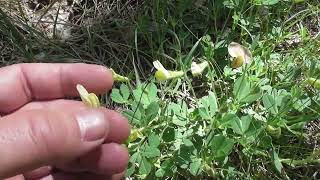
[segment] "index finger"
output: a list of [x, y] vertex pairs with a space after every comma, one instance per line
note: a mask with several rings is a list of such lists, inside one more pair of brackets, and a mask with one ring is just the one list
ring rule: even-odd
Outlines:
[[32, 100], [46, 100], [62, 98], [69, 96], [77, 96], [78, 94], [76, 88], [76, 84], [83, 84], [89, 92], [93, 92], [98, 94], [103, 93], [112, 88], [113, 82], [112, 73], [107, 68], [98, 65], [80, 64], [47, 64], [41, 63], [35, 64], [19, 64], [6, 67], [0, 69], [0, 113], [8, 113], [16, 110]]

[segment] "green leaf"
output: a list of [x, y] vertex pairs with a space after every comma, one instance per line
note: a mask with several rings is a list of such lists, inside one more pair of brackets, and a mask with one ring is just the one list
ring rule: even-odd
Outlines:
[[150, 146], [154, 147], [158, 147], [160, 144], [160, 137], [159, 136], [155, 134], [151, 134], [150, 136], [149, 134], [148, 141]]
[[167, 108], [167, 110], [170, 115], [170, 116], [174, 116], [175, 115], [179, 117], [179, 119], [186, 119], [188, 114], [188, 107], [186, 103], [187, 102], [181, 101], [180, 101], [177, 103], [170, 102]]
[[199, 115], [204, 119], [209, 119], [213, 118], [218, 110], [218, 107], [216, 95], [212, 92], [209, 92], [209, 95], [204, 97], [199, 100]]
[[125, 176], [128, 177], [132, 176], [133, 175], [135, 171], [135, 166], [136, 168], [135, 164], [133, 164], [130, 166], [129, 167], [126, 171]]
[[239, 102], [246, 103], [251, 103], [255, 101], [261, 97], [262, 96], [261, 91], [262, 90], [258, 87], [256, 87], [251, 83], [245, 77], [241, 77], [237, 79], [234, 86], [233, 93], [236, 98]]
[[224, 115], [222, 119], [221, 120], [219, 128], [233, 128], [233, 124], [237, 122], [235, 121], [240, 121], [239, 117], [235, 114], [231, 113], [227, 113], [229, 114]]
[[249, 116], [245, 116], [241, 117], [242, 126], [241, 130], [242, 128], [242, 134], [246, 132], [249, 128], [252, 121], [252, 120], [251, 116], [247, 115]]
[[276, 102], [273, 96], [266, 94], [268, 95], [264, 95], [263, 98], [262, 97], [264, 107], [271, 113], [275, 115], [278, 113], [278, 108], [276, 104]]
[[198, 111], [199, 109], [199, 114], [202, 119], [210, 119], [211, 118], [207, 109], [205, 108], [199, 108]]
[[190, 173], [194, 176], [195, 176], [199, 175], [201, 171], [202, 159], [197, 158], [197, 159], [194, 160], [190, 165]]
[[183, 144], [186, 146], [193, 146], [192, 140], [191, 142], [189, 139], [184, 138], [183, 140]]
[[175, 132], [173, 128], [169, 127], [168, 127], [163, 131], [162, 138], [165, 142], [171, 142], [175, 140]]
[[256, 137], [256, 138], [258, 141], [260, 147], [265, 148], [271, 148], [273, 146], [272, 141], [272, 137], [266, 133], [260, 133], [259, 136]]
[[223, 158], [229, 155], [231, 152], [234, 145], [234, 141], [233, 140], [226, 137], [222, 135], [217, 135], [213, 137], [211, 144], [212, 149], [214, 153], [214, 157], [217, 158]]
[[252, 120], [250, 116], [245, 116], [240, 119], [239, 118], [235, 118], [235, 120], [230, 122], [233, 130], [234, 132], [239, 134], [242, 135], [247, 131], [249, 127]]
[[134, 91], [133, 89], [133, 95], [136, 102], [141, 102], [144, 106], [145, 108], [150, 104], [153, 102], [158, 100], [157, 93], [157, 88], [155, 84], [152, 83], [148, 85], [141, 84], [143, 85], [139, 85]]
[[238, 78], [235, 82], [234, 89], [233, 88], [233, 93], [237, 100], [238, 99], [240, 101], [246, 97], [250, 94], [250, 85], [246, 78], [242, 76], [243, 77]]
[[121, 94], [120, 95], [120, 90], [118, 89], [113, 89], [111, 95], [112, 102], [113, 101], [117, 103], [122, 104], [127, 102], [126, 99], [125, 100]]
[[151, 171], [151, 167], [152, 169], [151, 165], [146, 158], [143, 157], [141, 163], [139, 165], [139, 174], [142, 175], [148, 175]]
[[262, 95], [261, 90], [261, 89], [257, 87], [253, 89], [251, 89], [251, 92], [245, 97], [240, 101], [246, 103], [251, 103], [259, 99], [259, 97], [260, 99]]
[[159, 178], [164, 177], [165, 174], [165, 170], [161, 168], [159, 169], [155, 172], [156, 177], [158, 177]]
[[[192, 59], [193, 55], [196, 50], [202, 39], [200, 38], [193, 46], [184, 60], [184, 64], [191, 64]], [[186, 1], [190, 1], [192, 0], [188, 0]]]
[[160, 156], [160, 150], [158, 148], [150, 146], [146, 146], [144, 150], [144, 155], [148, 158], [152, 158]]
[[249, 127], [252, 120], [250, 116], [244, 116], [240, 119], [237, 115], [231, 113], [226, 115], [222, 118], [223, 125], [222, 123], [220, 127], [220, 128], [227, 127], [231, 128], [235, 133], [242, 135], [247, 131]]
[[135, 152], [135, 153], [131, 155], [129, 162], [133, 163], [132, 164], [136, 163], [139, 158], [141, 158], [140, 153], [139, 152]]
[[299, 111], [303, 111], [303, 110], [311, 105], [311, 99], [308, 97], [307, 97], [303, 99], [295, 99], [294, 101], [295, 103], [293, 105], [294, 108]]
[[148, 86], [148, 97], [151, 102], [158, 100], [157, 93], [158, 90], [156, 85], [154, 83], [150, 83]]
[[273, 151], [273, 155], [272, 156], [273, 162], [275, 166], [275, 167], [280, 174], [282, 174], [283, 170], [283, 167], [278, 155], [274, 149]]
[[130, 123], [134, 122], [132, 123], [137, 124], [139, 125], [144, 121], [145, 117], [145, 111], [142, 106], [143, 105], [135, 102], [133, 102], [131, 106], [131, 109], [133, 110], [127, 110], [123, 112], [124, 116], [126, 116], [130, 122]]
[[123, 84], [121, 84], [120, 89], [123, 99], [128, 100], [130, 93], [130, 91], [127, 85]]
[[248, 145], [256, 141], [259, 135], [264, 129], [261, 122], [259, 121], [251, 121], [249, 128], [246, 130], [239, 142], [244, 146], [249, 147]]
[[218, 111], [218, 107], [217, 100], [215, 93], [211, 92], [209, 92], [208, 101], [209, 99], [209, 105], [210, 113], [212, 116]]
[[145, 114], [146, 112], [146, 119], [147, 123], [154, 119], [158, 114], [160, 107], [159, 108], [159, 104], [156, 100], [155, 102], [153, 102], [150, 104], [149, 105], [147, 108]]
[[144, 104], [142, 105], [146, 105], [146, 106], [150, 104], [150, 102], [146, 93], [144, 91], [143, 93], [142, 87], [138, 87], [137, 89], [133, 90], [133, 94], [135, 101]]
[[253, 1], [255, 5], [268, 5], [266, 6], [270, 5], [274, 5], [280, 2], [278, 1], [280, 0], [255, 0]]
[[175, 115], [172, 121], [172, 123], [178, 126], [181, 126], [182, 127], [186, 125], [187, 123], [187, 121], [183, 120], [179, 120]]
[[178, 167], [174, 166], [174, 163], [172, 159], [168, 159], [166, 160], [162, 163], [161, 164], [161, 168], [156, 171], [156, 176], [159, 177], [168, 176], [172, 176], [173, 172], [175, 172], [177, 168]]
[[139, 110], [135, 112], [131, 110], [127, 110], [123, 112], [123, 114], [130, 122], [131, 123], [137, 124], [141, 124], [142, 115], [141, 114]]
[[182, 145], [180, 146], [182, 147], [180, 147], [178, 156], [177, 156], [175, 161], [180, 167], [185, 169], [188, 168], [190, 162], [191, 163], [192, 161], [191, 157], [193, 154], [193, 152], [195, 148], [192, 146], [193, 147]]
[[262, 4], [265, 5], [274, 5], [278, 3], [280, 1], [278, 0], [263, 0]]
[[128, 102], [129, 94], [130, 96], [130, 91], [128, 87], [124, 84], [123, 83], [120, 87], [120, 91], [119, 89], [113, 89], [111, 95], [111, 99], [115, 102], [121, 104], [127, 103]]

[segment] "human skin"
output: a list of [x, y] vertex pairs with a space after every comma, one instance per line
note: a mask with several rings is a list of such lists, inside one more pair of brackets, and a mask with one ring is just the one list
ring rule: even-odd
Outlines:
[[113, 81], [111, 72], [103, 66], [82, 64], [19, 64], [1, 68], [0, 70], [0, 179], [11, 180], [84, 180], [93, 180], [120, 179], [127, 166], [129, 154], [127, 150], [121, 144], [129, 136], [130, 128], [128, 121], [117, 112], [103, 108], [89, 108], [79, 101], [69, 100], [65, 98], [79, 96], [75, 86], [80, 83], [90, 92], [98, 94], [104, 93], [112, 88]]

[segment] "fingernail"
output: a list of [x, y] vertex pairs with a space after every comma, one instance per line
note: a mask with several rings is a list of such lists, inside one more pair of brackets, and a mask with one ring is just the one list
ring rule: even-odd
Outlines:
[[95, 141], [100, 140], [104, 138], [107, 132], [107, 121], [106, 121], [103, 113], [96, 110], [86, 110], [88, 111], [83, 111], [76, 114], [76, 118], [80, 129], [81, 135], [83, 141]]

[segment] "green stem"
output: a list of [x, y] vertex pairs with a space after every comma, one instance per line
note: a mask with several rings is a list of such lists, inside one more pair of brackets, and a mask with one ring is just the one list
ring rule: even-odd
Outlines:
[[287, 159], [282, 159], [281, 162], [284, 163], [285, 163], [291, 166], [299, 166], [309, 164], [320, 164], [320, 159], [314, 159], [308, 158], [306, 159], [299, 160]]

